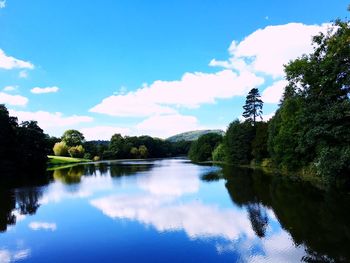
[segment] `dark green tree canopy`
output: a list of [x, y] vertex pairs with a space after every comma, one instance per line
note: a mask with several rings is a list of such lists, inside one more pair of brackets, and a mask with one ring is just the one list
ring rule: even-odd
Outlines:
[[76, 130], [70, 129], [72, 130], [69, 130], [65, 131], [61, 138], [63, 142], [65, 142], [67, 146], [71, 147], [81, 145], [85, 142], [85, 139], [82, 133]]
[[233, 164], [239, 165], [243, 164], [247, 164], [251, 161], [252, 157], [252, 142], [254, 138], [255, 132], [255, 127], [248, 121], [242, 123], [238, 120], [234, 120], [229, 126], [227, 130], [224, 138], [225, 152], [225, 157], [227, 162]]
[[285, 67], [286, 77], [289, 83], [285, 91], [281, 106], [273, 119], [269, 128], [269, 150], [276, 164], [284, 168], [297, 170], [310, 166], [315, 168], [317, 174], [326, 181], [333, 181], [336, 177], [348, 178], [350, 171], [350, 62], [350, 28], [349, 21], [343, 21], [337, 20], [326, 34], [321, 33], [313, 38], [314, 51], [291, 62]]
[[189, 152], [189, 157], [192, 161], [197, 162], [199, 162], [211, 160], [212, 156], [212, 153], [217, 146], [222, 142], [223, 136], [215, 133], [209, 133], [199, 137], [196, 141], [192, 142]]
[[[11, 117], [5, 105], [0, 105], [0, 170], [12, 172], [16, 172], [17, 169], [26, 168], [31, 168], [27, 171], [36, 171], [45, 168], [47, 159], [46, 152], [47, 145], [46, 136], [36, 122], [32, 121], [27, 121], [18, 125], [17, 118]], [[0, 175], [7, 174], [7, 173], [0, 173]]]
[[249, 92], [246, 98], [246, 101], [244, 106], [243, 107], [244, 111], [242, 115], [245, 119], [255, 124], [256, 120], [257, 116], [258, 118], [259, 116], [262, 121], [262, 114], [263, 102], [260, 98], [259, 90], [256, 88], [252, 88]]

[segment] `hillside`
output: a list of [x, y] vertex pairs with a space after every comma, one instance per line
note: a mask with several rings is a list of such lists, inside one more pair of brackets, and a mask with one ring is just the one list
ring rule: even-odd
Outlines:
[[225, 134], [224, 131], [220, 130], [198, 130], [194, 131], [191, 131], [178, 134], [165, 139], [171, 142], [176, 142], [184, 140], [185, 141], [192, 141], [196, 140], [201, 136], [205, 134], [211, 133], [215, 133], [223, 135]]

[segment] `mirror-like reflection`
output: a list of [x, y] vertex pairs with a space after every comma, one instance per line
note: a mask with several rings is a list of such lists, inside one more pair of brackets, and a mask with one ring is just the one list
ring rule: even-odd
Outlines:
[[337, 262], [346, 262], [350, 260], [350, 213], [349, 209], [350, 201], [350, 196], [345, 194], [321, 191], [306, 183], [292, 181], [283, 177], [273, 176], [269, 176], [258, 170], [242, 169], [230, 167], [225, 167], [224, 173], [226, 181], [226, 187], [233, 202], [238, 205], [247, 207], [249, 212], [252, 207], [259, 207], [259, 212], [253, 211], [250, 215], [253, 228], [258, 236], [266, 230], [266, 213], [260, 207], [271, 208], [283, 228], [290, 233], [296, 245], [305, 245], [307, 254], [304, 256], [303, 260], [311, 262], [328, 262], [334, 260]]
[[0, 191], [0, 262], [24, 261], [29, 262], [46, 262], [50, 261], [73, 262], [79, 261], [90, 262], [100, 261], [107, 262], [123, 261], [170, 262], [204, 261], [213, 262], [350, 262], [350, 216], [348, 212], [350, 197], [345, 194], [321, 191], [307, 184], [272, 175], [267, 175], [260, 171], [240, 168], [195, 165], [184, 159], [162, 159], [164, 160], [102, 162], [83, 165], [56, 167], [45, 174], [44, 179], [31, 185], [25, 182], [1, 184]]

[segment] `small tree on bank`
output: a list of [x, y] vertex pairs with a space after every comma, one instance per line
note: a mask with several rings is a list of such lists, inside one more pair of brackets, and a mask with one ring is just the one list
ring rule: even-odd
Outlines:
[[244, 106], [243, 107], [244, 111], [242, 115], [244, 118], [255, 125], [256, 119], [258, 116], [262, 121], [262, 114], [263, 102], [260, 98], [259, 90], [256, 88], [252, 88], [249, 92], [246, 98], [246, 101]]

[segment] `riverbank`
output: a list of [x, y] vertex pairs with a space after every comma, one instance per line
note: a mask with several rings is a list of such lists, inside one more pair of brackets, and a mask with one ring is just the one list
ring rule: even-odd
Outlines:
[[59, 156], [48, 155], [48, 164], [51, 165], [66, 164], [75, 163], [79, 163], [90, 162], [92, 161], [88, 159], [78, 158], [67, 157]]
[[316, 170], [311, 167], [304, 168], [298, 171], [289, 171], [285, 169], [281, 169], [273, 165], [270, 159], [265, 159], [261, 162], [257, 162], [253, 161], [249, 164], [243, 165], [237, 165], [221, 161], [208, 161], [198, 163], [200, 164], [210, 164], [222, 166], [224, 165], [233, 166], [244, 168], [254, 169], [261, 170], [265, 173], [269, 175], [276, 176], [282, 176], [287, 177], [294, 181], [303, 181], [308, 182], [314, 186], [321, 190], [326, 190], [329, 188], [330, 184], [317, 175]]

